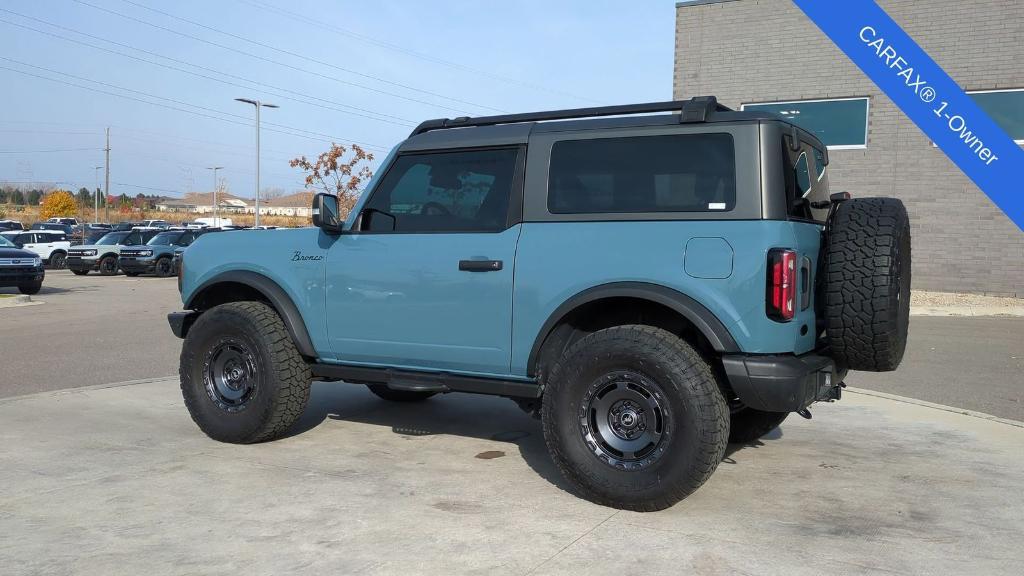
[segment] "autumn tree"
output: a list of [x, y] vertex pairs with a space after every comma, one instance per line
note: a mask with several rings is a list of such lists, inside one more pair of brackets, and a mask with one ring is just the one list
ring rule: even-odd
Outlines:
[[312, 161], [303, 156], [290, 160], [289, 165], [294, 168], [298, 167], [306, 173], [305, 186], [319, 189], [327, 193], [338, 196], [341, 216], [345, 217], [355, 204], [362, 190], [362, 184], [372, 176], [368, 163], [374, 159], [373, 154], [365, 152], [360, 146], [353, 144], [348, 148], [332, 142], [331, 147]]
[[74, 197], [70, 192], [63, 190], [56, 190], [43, 197], [41, 204], [40, 215], [41, 219], [47, 219], [53, 217], [69, 217], [74, 216], [77, 210], [77, 204]]

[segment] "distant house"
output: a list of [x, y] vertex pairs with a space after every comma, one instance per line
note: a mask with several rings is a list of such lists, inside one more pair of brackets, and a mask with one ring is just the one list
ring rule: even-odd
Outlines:
[[[210, 192], [194, 192], [186, 194], [182, 199], [169, 198], [157, 203], [155, 208], [159, 211], [198, 213], [202, 214], [213, 213], [214, 194]], [[233, 213], [252, 213], [252, 206], [250, 201], [225, 192], [218, 192], [217, 197], [218, 212]]]
[[265, 215], [306, 217], [311, 217], [312, 211], [311, 205], [314, 194], [313, 192], [304, 191], [260, 202], [260, 214]]

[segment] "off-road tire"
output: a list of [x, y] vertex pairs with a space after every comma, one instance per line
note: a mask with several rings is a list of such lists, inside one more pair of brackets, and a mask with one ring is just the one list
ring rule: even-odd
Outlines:
[[49, 261], [49, 267], [52, 269], [63, 269], [65, 266], [66, 254], [63, 252], [55, 252], [50, 255]]
[[785, 420], [789, 413], [785, 412], [770, 412], [744, 407], [731, 414], [730, 420], [729, 443], [748, 443], [757, 440], [776, 428]]
[[42, 282], [38, 282], [38, 283], [22, 285], [18, 286], [20, 293], [27, 295], [34, 295], [40, 292], [42, 286]]
[[904, 356], [909, 320], [911, 272], [911, 244], [909, 220], [903, 202], [892, 198], [864, 198], [844, 201], [838, 205], [829, 229], [824, 266], [824, 314], [826, 321], [826, 336], [833, 357], [838, 364], [852, 370], [873, 371], [890, 371], [896, 369]]
[[373, 384], [368, 384], [367, 387], [373, 394], [385, 400], [397, 402], [417, 402], [425, 400], [435, 395], [436, 392], [413, 391], [403, 390], [394, 390], [389, 388], [385, 385]]
[[109, 255], [104, 257], [100, 260], [98, 265], [99, 271], [102, 276], [112, 276], [118, 274], [117, 256]]
[[[564, 477], [581, 496], [600, 505], [637, 511], [655, 511], [670, 507], [696, 490], [711, 476], [725, 453], [729, 430], [729, 411], [710, 365], [691, 345], [668, 331], [644, 325], [626, 325], [597, 331], [579, 340], [557, 361], [546, 379], [541, 413], [544, 437], [552, 458]], [[663, 435], [653, 454], [661, 453], [652, 462], [614, 467], [599, 446], [584, 438], [595, 438], [589, 412], [595, 395], [590, 391], [623, 373], [637, 373], [660, 389], [651, 396], [663, 403]]]
[[[262, 442], [277, 438], [284, 434], [302, 414], [308, 401], [312, 376], [308, 365], [295, 347], [281, 318], [270, 306], [259, 302], [233, 302], [214, 307], [201, 315], [187, 333], [181, 354], [179, 372], [183, 398], [192, 418], [203, 432], [217, 441], [244, 444]], [[238, 342], [253, 352], [255, 368], [255, 389], [246, 404], [238, 411], [227, 411], [216, 403], [208, 374], [209, 355], [225, 338]]]
[[89, 270], [72, 270], [72, 274], [79, 276], [84, 276], [89, 274]]
[[154, 270], [155, 276], [163, 278], [172, 276], [174, 272], [174, 267], [169, 257], [162, 257], [155, 262]]

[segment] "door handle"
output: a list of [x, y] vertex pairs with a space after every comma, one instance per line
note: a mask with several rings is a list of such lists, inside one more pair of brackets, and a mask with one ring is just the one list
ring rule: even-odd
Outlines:
[[459, 260], [459, 271], [478, 272], [500, 271], [503, 267], [503, 262], [500, 260]]

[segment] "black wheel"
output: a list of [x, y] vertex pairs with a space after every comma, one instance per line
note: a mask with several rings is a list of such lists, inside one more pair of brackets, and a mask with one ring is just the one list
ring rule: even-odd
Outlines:
[[66, 258], [66, 254], [62, 252], [56, 252], [50, 255], [49, 261], [49, 265], [51, 269], [63, 269], [65, 266]]
[[158, 259], [155, 265], [154, 271], [157, 277], [167, 277], [172, 275], [174, 271], [172, 262], [169, 257], [163, 257]]
[[72, 271], [74, 275], [83, 276], [88, 274], [90, 270], [72, 270]]
[[758, 439], [776, 428], [785, 420], [789, 413], [783, 412], [770, 412], [757, 410], [744, 406], [732, 412], [730, 418], [729, 443], [748, 443]]
[[295, 347], [283, 322], [276, 312], [266, 304], [255, 302], [235, 302], [217, 306], [202, 314], [188, 332], [181, 354], [179, 373], [184, 401], [193, 419], [203, 432], [215, 440], [233, 443], [252, 443], [271, 440], [280, 436], [300, 417], [308, 401], [312, 376], [308, 365]]
[[126, 276], [131, 277], [136, 277], [140, 276], [140, 272], [131, 272], [122, 270]]
[[399, 402], [416, 402], [425, 400], [435, 395], [435, 392], [408, 391], [406, 390], [394, 390], [389, 388], [385, 385], [367, 385], [370, 391], [377, 396], [385, 400]]
[[631, 325], [600, 330], [581, 339], [554, 365], [547, 380], [542, 405], [542, 418], [545, 440], [552, 457], [562, 474], [582, 496], [598, 504], [638, 511], [654, 511], [670, 507], [700, 487], [714, 471], [724, 455], [728, 439], [729, 411], [710, 366], [689, 344], [668, 331], [647, 326]]
[[42, 282], [39, 282], [34, 284], [22, 285], [18, 286], [19, 290], [22, 294], [31, 295], [37, 294], [41, 290]]
[[825, 256], [825, 279], [824, 310], [827, 340], [837, 363], [851, 370], [878, 371], [894, 371], [901, 362], [905, 350], [909, 321], [911, 270], [911, 242], [909, 221], [905, 207], [900, 200], [889, 198], [850, 199], [840, 203], [830, 224], [828, 244]]
[[99, 263], [99, 271], [101, 275], [106, 276], [116, 275], [118, 270], [117, 263], [117, 257], [113, 255], [109, 255], [102, 258]]

